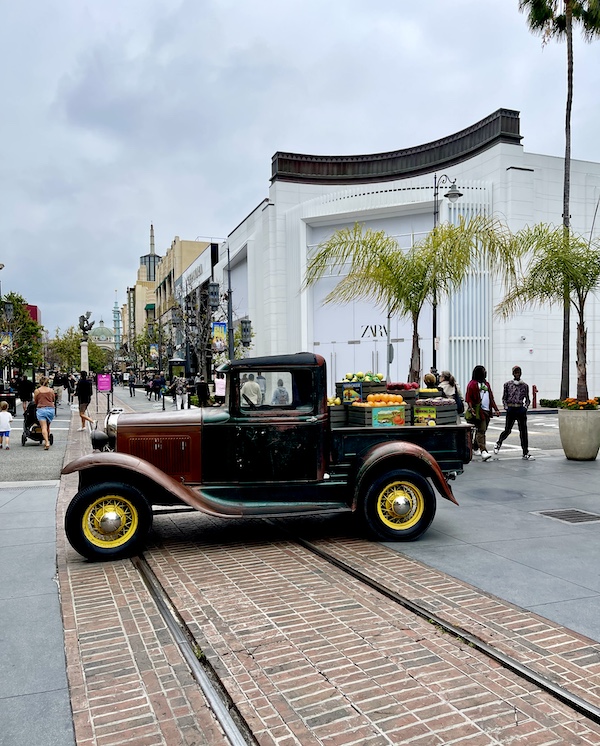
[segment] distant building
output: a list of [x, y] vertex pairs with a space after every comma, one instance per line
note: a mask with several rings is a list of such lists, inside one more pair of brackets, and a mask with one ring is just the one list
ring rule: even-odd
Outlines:
[[101, 319], [98, 325], [93, 327], [89, 332], [89, 338], [95, 342], [100, 348], [109, 351], [115, 351], [115, 337], [114, 330], [106, 326], [105, 325], [103, 320]]

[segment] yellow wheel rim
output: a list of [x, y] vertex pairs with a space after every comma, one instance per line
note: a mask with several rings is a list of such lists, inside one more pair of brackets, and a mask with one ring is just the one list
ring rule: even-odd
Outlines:
[[83, 532], [88, 541], [95, 546], [105, 548], [115, 548], [125, 545], [135, 534], [138, 527], [138, 512], [133, 503], [119, 495], [107, 495], [92, 502], [83, 514], [82, 523]]
[[[416, 525], [423, 516], [425, 509], [425, 502], [422, 492], [412, 483], [408, 481], [397, 481], [387, 485], [379, 494], [377, 498], [377, 512], [380, 519], [385, 526], [394, 530], [407, 530]], [[401, 505], [402, 513], [397, 512]]]

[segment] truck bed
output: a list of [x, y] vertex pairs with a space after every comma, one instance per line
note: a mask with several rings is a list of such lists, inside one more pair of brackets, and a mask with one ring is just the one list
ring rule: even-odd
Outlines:
[[377, 444], [399, 440], [415, 444], [427, 451], [435, 458], [444, 473], [462, 473], [464, 465], [471, 460], [470, 425], [441, 425], [433, 427], [422, 425], [397, 426], [388, 428], [361, 427], [351, 426], [331, 428], [331, 451], [332, 465], [343, 470], [345, 464], [349, 464], [359, 455]]

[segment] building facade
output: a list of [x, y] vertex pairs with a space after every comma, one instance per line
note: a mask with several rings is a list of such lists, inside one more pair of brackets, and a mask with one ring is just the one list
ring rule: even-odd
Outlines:
[[[439, 220], [453, 222], [479, 214], [496, 216], [514, 230], [541, 222], [562, 225], [563, 158], [527, 153], [521, 142], [519, 112], [502, 108], [469, 128], [431, 143], [389, 153], [351, 156], [314, 156], [278, 152], [273, 156], [270, 194], [231, 233], [221, 248], [214, 278], [223, 283], [230, 265], [235, 318], [250, 317], [255, 334], [253, 354], [281, 354], [306, 350], [321, 353], [328, 363], [330, 389], [345, 373], [360, 370], [388, 373], [392, 380], [405, 381], [408, 373], [412, 330], [408, 319], [388, 318], [385, 311], [361, 300], [345, 305], [323, 304], [323, 299], [340, 279], [340, 275], [325, 277], [310, 289], [303, 286], [304, 272], [310, 254], [336, 230], [359, 223], [394, 236], [403, 250], [432, 230], [434, 223], [434, 183], [454, 182], [463, 196], [452, 204], [438, 191]], [[496, 318], [493, 310], [502, 297], [502, 289], [483, 266], [451, 299], [441, 299], [437, 308], [437, 336], [433, 340], [431, 307], [424, 307], [419, 324], [422, 372], [427, 372], [432, 364], [434, 343], [437, 351], [437, 368], [452, 370], [463, 389], [476, 363], [486, 365], [496, 391], [511, 375], [512, 365], [521, 364], [524, 379], [538, 388], [540, 397], [556, 398], [559, 394], [562, 338], [562, 308], [533, 308], [506, 321]], [[600, 196], [600, 164], [573, 160], [571, 166], [571, 225], [574, 232], [596, 237], [600, 231], [600, 221], [593, 223]], [[598, 301], [590, 297], [587, 307], [588, 347], [588, 384], [592, 395], [600, 392]], [[571, 379], [575, 390], [575, 338], [573, 321]], [[394, 359], [388, 364], [388, 330]]]

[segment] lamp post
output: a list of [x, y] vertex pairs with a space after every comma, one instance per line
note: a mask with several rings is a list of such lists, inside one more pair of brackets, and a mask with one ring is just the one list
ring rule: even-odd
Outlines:
[[232, 299], [231, 276], [230, 251], [229, 243], [227, 243], [227, 257], [228, 261], [227, 266], [228, 280], [227, 303], [227, 320], [228, 328], [227, 326], [228, 338], [228, 355], [230, 360], [234, 360], [234, 342], [233, 319]]
[[[444, 195], [451, 203], [455, 203], [463, 195], [456, 186], [456, 179], [451, 179], [448, 175], [444, 174], [440, 176], [434, 173], [434, 191], [433, 195], [434, 203], [434, 222], [433, 229], [436, 229], [439, 222], [439, 187], [445, 183], [450, 183], [449, 190]], [[436, 289], [434, 284], [432, 304], [432, 367], [437, 370], [437, 298]]]

